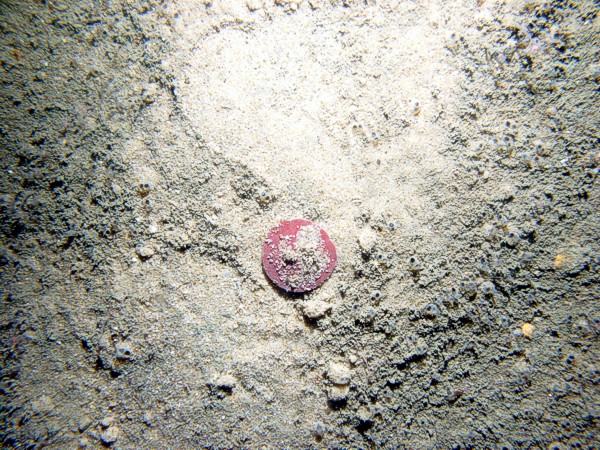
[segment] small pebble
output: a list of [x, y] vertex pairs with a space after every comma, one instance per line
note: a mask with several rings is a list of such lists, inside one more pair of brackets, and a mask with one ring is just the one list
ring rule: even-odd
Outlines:
[[101, 433], [100, 438], [103, 444], [107, 445], [111, 445], [112, 444], [118, 440], [120, 431], [118, 427], [116, 426], [109, 426], [108, 428]]
[[370, 253], [374, 248], [377, 243], [377, 235], [373, 230], [369, 228], [365, 228], [361, 233], [358, 239], [358, 243], [361, 250], [365, 253]]
[[331, 363], [326, 374], [331, 382], [336, 385], [348, 385], [350, 381], [351, 371], [349, 367], [344, 363], [335, 362]]
[[420, 260], [414, 256], [412, 256], [408, 258], [407, 263], [409, 267], [410, 270], [415, 271], [423, 269]]
[[310, 319], [317, 319], [322, 317], [326, 315], [331, 309], [332, 305], [324, 301], [318, 300], [311, 300], [304, 303], [303, 308], [303, 312], [306, 317]]
[[35, 413], [40, 414], [48, 413], [54, 410], [56, 407], [54, 403], [51, 398], [47, 395], [43, 395], [31, 401], [31, 408]]
[[115, 421], [114, 417], [110, 416], [106, 416], [108, 417], [103, 418], [99, 423], [102, 428], [107, 428], [111, 426], [114, 422]]
[[477, 291], [478, 286], [476, 282], [471, 280], [465, 280], [460, 282], [460, 288], [461, 292], [468, 293], [473, 293]]
[[133, 353], [131, 347], [128, 343], [122, 342], [115, 345], [115, 356], [117, 359], [124, 360], [131, 359]]
[[523, 337], [523, 332], [519, 329], [517, 329], [513, 331], [513, 336], [518, 339]]
[[481, 320], [484, 324], [491, 328], [493, 328], [494, 324], [488, 317], [483, 317]]
[[263, 3], [262, 0], [247, 0], [246, 3], [247, 6], [249, 10], [253, 12], [262, 8], [263, 7]]
[[150, 193], [154, 186], [152, 182], [148, 180], [144, 181], [142, 181], [138, 186], [138, 192], [141, 197], [145, 197]]
[[448, 403], [453, 403], [457, 401], [463, 394], [463, 392], [459, 390], [454, 390], [450, 392], [449, 393], [445, 398]]
[[520, 257], [520, 260], [525, 263], [529, 263], [533, 261], [535, 257], [535, 254], [530, 252], [522, 252], [519, 257]]
[[522, 334], [529, 339], [531, 339], [533, 336], [535, 327], [531, 324], [530, 323], [526, 323], [522, 325], [521, 330]]
[[371, 323], [377, 314], [377, 309], [376, 309], [372, 307], [366, 307], [361, 310], [360, 319], [362, 321], [366, 323]]
[[146, 411], [143, 416], [143, 421], [146, 425], [151, 426], [153, 425], [154, 421], [154, 415], [152, 412], [148, 411]]
[[421, 344], [416, 347], [416, 354], [419, 356], [423, 356], [427, 353], [428, 347], [426, 344]]
[[84, 432], [86, 430], [91, 426], [92, 422], [92, 421], [89, 417], [85, 416], [84, 416], [79, 419], [78, 424], [78, 429], [80, 432]]
[[82, 449], [92, 448], [93, 447], [90, 440], [84, 437], [78, 440], [78, 442], [79, 448]]
[[349, 386], [341, 386], [335, 385], [330, 387], [327, 392], [328, 400], [334, 402], [340, 402], [347, 399], [349, 391]]
[[483, 294], [488, 295], [492, 295], [496, 293], [496, 291], [495, 287], [493, 283], [489, 281], [487, 281], [480, 284], [479, 288], [480, 290]]
[[589, 335], [593, 333], [593, 330], [588, 321], [582, 318], [575, 322], [574, 326], [573, 327], [575, 331], [580, 333], [584, 335]]
[[425, 316], [430, 317], [435, 317], [440, 315], [441, 313], [440, 309], [434, 304], [433, 303], [428, 305], [424, 308], [424, 312]]
[[561, 269], [566, 263], [567, 258], [563, 255], [562, 254], [558, 254], [555, 259], [554, 262], [554, 264], [557, 269]]
[[152, 257], [155, 253], [155, 251], [152, 247], [148, 246], [140, 246], [136, 248], [136, 252], [139, 257], [143, 259], [148, 259]]
[[142, 99], [145, 104], [151, 104], [157, 99], [159, 90], [159, 85], [156, 83], [149, 83], [144, 86], [144, 88], [142, 92]]
[[499, 325], [505, 328], [509, 327], [511, 322], [509, 318], [508, 317], [503, 315], [499, 319]]
[[225, 374], [220, 376], [215, 380], [213, 384], [218, 388], [225, 391], [232, 391], [237, 384], [237, 379], [233, 375], [229, 374]]

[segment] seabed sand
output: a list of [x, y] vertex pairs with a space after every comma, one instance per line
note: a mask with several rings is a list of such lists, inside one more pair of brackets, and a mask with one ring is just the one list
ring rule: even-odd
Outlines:
[[[482, 448], [597, 448], [599, 414], [599, 287], [600, 10], [593, 1], [293, 1], [12, 1], [0, 4], [1, 149], [0, 206], [2, 429], [3, 446], [21, 448]], [[272, 288], [261, 269], [261, 247], [267, 232], [283, 219], [308, 218], [325, 229], [337, 246], [338, 266], [325, 285], [308, 294], [291, 296]]]

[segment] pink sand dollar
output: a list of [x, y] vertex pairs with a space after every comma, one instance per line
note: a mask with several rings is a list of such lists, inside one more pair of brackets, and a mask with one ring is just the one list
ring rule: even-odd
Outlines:
[[336, 249], [325, 230], [306, 219], [295, 219], [282, 222], [270, 231], [264, 242], [262, 260], [265, 273], [276, 286], [289, 292], [300, 293], [312, 290], [322, 285], [329, 277], [335, 268], [337, 261]]

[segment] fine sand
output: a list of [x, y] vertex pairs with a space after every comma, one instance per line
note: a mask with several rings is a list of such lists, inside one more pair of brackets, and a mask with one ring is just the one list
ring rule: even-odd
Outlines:
[[[0, 4], [0, 128], [1, 435], [3, 448], [226, 449], [341, 448], [372, 449], [597, 449], [600, 411], [600, 194], [600, 8], [596, 2], [491, 0], [337, 1], [330, 0], [42, 1], [3, 0]], [[308, 293], [289, 294], [271, 284], [262, 269], [263, 240], [282, 219], [308, 218], [326, 231], [337, 248], [337, 266], [324, 285]]]

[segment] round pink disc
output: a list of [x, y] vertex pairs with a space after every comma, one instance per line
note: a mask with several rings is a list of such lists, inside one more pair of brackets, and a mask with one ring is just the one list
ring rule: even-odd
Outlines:
[[332, 273], [337, 263], [337, 255], [335, 246], [325, 231], [320, 227], [305, 219], [293, 219], [295, 220], [284, 221], [270, 231], [264, 242], [262, 259], [264, 270], [272, 282], [280, 288], [290, 292], [300, 293], [312, 290], [323, 284]]

